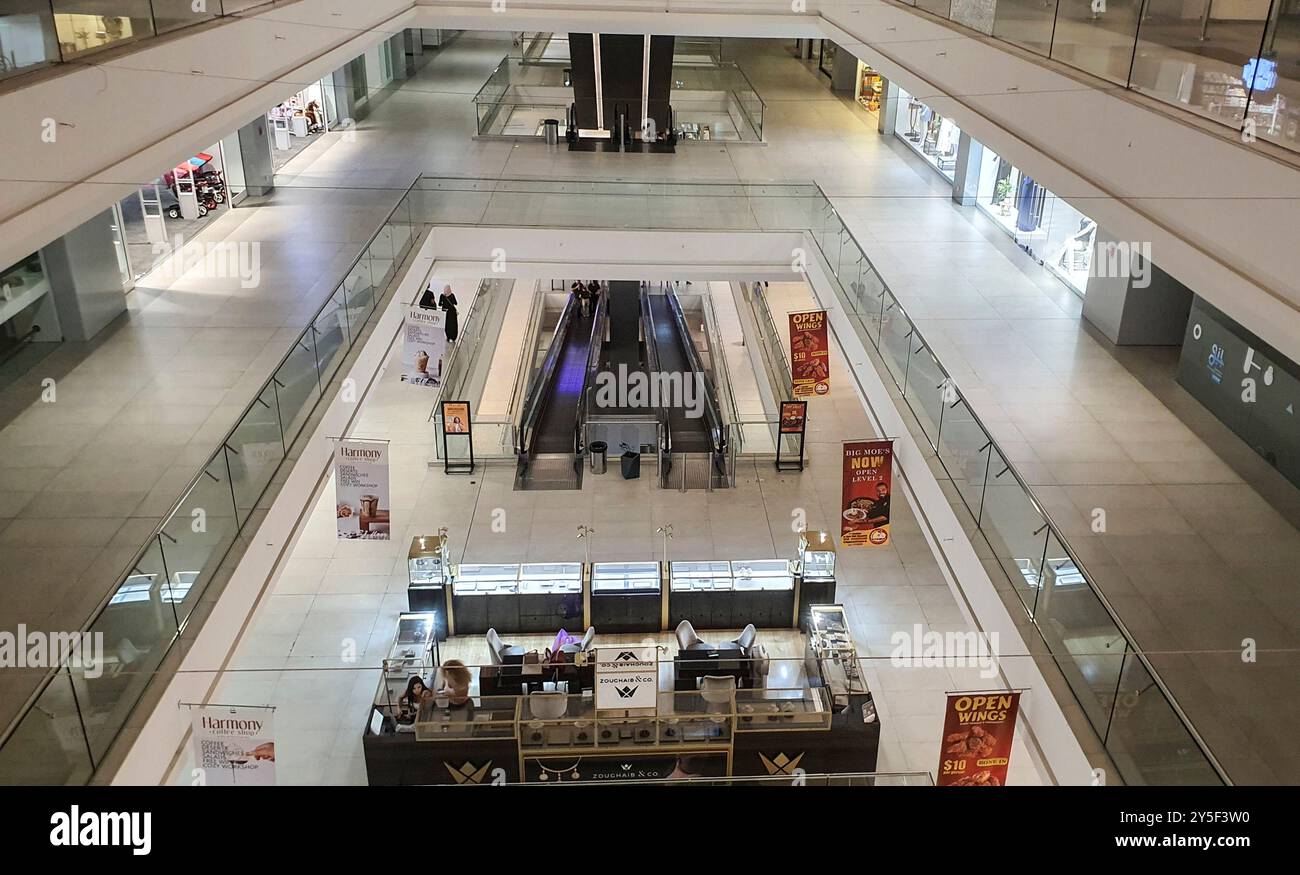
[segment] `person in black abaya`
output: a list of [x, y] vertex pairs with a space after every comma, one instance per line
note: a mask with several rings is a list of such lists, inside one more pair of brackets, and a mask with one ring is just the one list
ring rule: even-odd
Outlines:
[[438, 299], [438, 307], [446, 313], [445, 324], [445, 331], [448, 342], [454, 343], [458, 335], [458, 318], [457, 307], [458, 303], [450, 284], [446, 284]]
[[437, 309], [438, 305], [431, 285], [423, 293], [417, 305], [423, 309]]

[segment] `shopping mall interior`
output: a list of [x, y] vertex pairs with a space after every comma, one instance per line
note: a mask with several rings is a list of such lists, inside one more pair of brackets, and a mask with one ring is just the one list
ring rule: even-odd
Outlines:
[[845, 786], [1283, 785], [1300, 783], [1293, 727], [1300, 723], [1300, 261], [1282, 238], [1300, 213], [1300, 13], [1292, 2], [1057, 4], [727, 0], [606, 7], [587, 0], [478, 4], [420, 0], [183, 3], [23, 1], [0, 8], [0, 205], [0, 358], [0, 785], [394, 785], [815, 782]]

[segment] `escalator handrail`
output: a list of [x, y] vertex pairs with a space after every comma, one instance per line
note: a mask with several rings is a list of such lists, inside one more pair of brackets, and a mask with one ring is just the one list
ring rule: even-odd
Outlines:
[[[661, 368], [657, 345], [657, 334], [654, 329], [653, 312], [649, 302], [649, 284], [643, 284], [640, 290], [640, 300], [646, 345], [647, 368], [650, 373], [659, 373]], [[665, 409], [661, 406], [655, 412], [663, 438], [660, 451], [671, 453], [672, 447], [672, 438], [670, 420]]]
[[577, 298], [571, 292], [558, 322], [543, 363], [527, 394], [520, 421], [518, 455], [531, 457], [536, 428], [542, 413], [550, 385], [553, 380], [578, 304]]
[[584, 376], [581, 398], [583, 403], [578, 404], [575, 416], [575, 427], [574, 448], [575, 456], [580, 456], [585, 450], [582, 440], [582, 429], [590, 398], [600, 366], [604, 334], [604, 327], [607, 316], [607, 304], [608, 292], [599, 296], [594, 312], [589, 342], [589, 354]]
[[667, 291], [668, 302], [680, 340], [683, 346], [690, 367], [701, 375], [704, 386], [706, 399], [706, 416], [709, 421], [709, 428], [712, 435], [712, 448], [715, 453], [721, 452], [725, 445], [724, 429], [720, 412], [720, 406], [715, 389], [692, 338], [679, 302], [673, 289], [669, 287]]

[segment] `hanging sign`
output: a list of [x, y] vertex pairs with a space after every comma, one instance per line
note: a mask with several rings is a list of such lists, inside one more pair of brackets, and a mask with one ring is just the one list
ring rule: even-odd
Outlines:
[[889, 543], [890, 505], [892, 482], [893, 440], [844, 442], [843, 451], [841, 543], [845, 546], [884, 546]]
[[938, 774], [936, 786], [1005, 786], [1017, 716], [1020, 693], [1009, 691], [948, 693]]
[[793, 394], [796, 399], [829, 394], [829, 344], [826, 311], [821, 310], [789, 314], [789, 325]]
[[595, 685], [595, 703], [597, 710], [656, 709], [658, 688], [658, 655], [656, 645], [596, 648]]
[[413, 307], [408, 309], [404, 323], [404, 332], [402, 382], [420, 386], [439, 386], [442, 381], [443, 368], [447, 345], [445, 326], [446, 314], [441, 311]]
[[385, 442], [341, 440], [336, 442], [334, 463], [335, 473], [337, 536], [343, 539], [389, 540], [391, 533], [389, 467], [389, 445]]
[[203, 782], [208, 786], [275, 786], [274, 712], [271, 708], [215, 706], [194, 707], [192, 714], [192, 742], [195, 767], [202, 770]]

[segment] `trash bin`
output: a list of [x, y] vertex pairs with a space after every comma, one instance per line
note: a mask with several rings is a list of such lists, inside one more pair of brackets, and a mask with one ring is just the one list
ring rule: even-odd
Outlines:
[[545, 142], [549, 145], [554, 145], [558, 144], [559, 138], [559, 120], [551, 118], [543, 119], [543, 123]]
[[590, 444], [589, 449], [592, 472], [596, 474], [605, 474], [607, 467], [607, 454], [608, 446], [606, 442], [600, 441], [595, 441]]
[[635, 479], [639, 478], [640, 470], [640, 452], [629, 450], [621, 455], [621, 468], [623, 479]]

